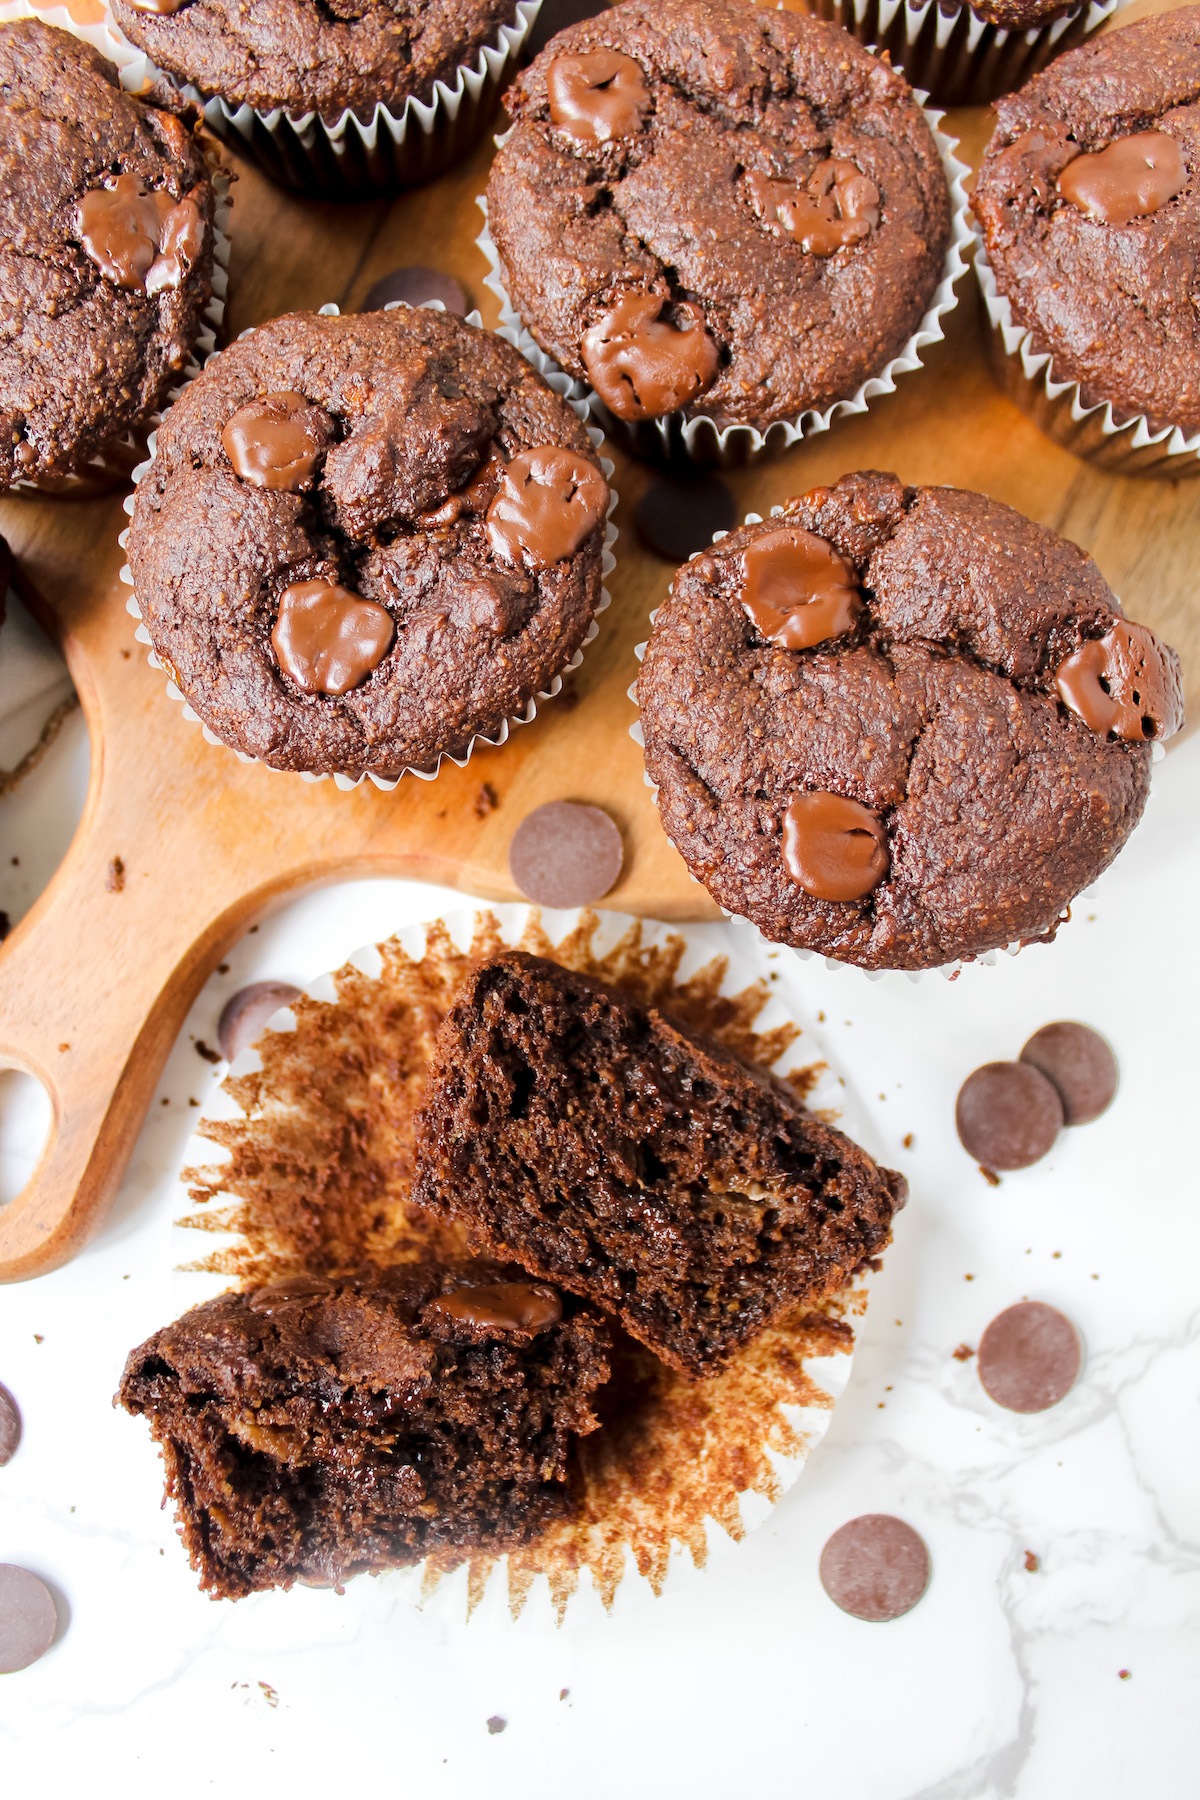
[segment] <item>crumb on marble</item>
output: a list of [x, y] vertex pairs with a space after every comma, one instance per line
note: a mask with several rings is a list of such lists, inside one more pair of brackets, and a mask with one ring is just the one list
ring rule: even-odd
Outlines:
[[909, 1132], [902, 1138], [902, 1147], [907, 1150], [911, 1150], [914, 1143], [914, 1134]]
[[1001, 1184], [1001, 1178], [999, 1174], [986, 1166], [980, 1165], [979, 1171], [990, 1186], [997, 1187]]
[[1024, 1567], [1027, 1572], [1035, 1573], [1039, 1571], [1040, 1564], [1038, 1556], [1030, 1550], [1024, 1551]]
[[973, 1357], [975, 1353], [973, 1348], [964, 1342], [960, 1342], [952, 1353], [954, 1359], [960, 1362], [964, 1362]]
[[260, 1680], [257, 1684], [262, 1691], [267, 1704], [273, 1709], [278, 1707], [279, 1700], [278, 1691], [270, 1684]]
[[487, 1730], [490, 1735], [496, 1735], [503, 1732], [506, 1728], [507, 1724], [507, 1720], [498, 1715], [492, 1715], [486, 1722]]
[[963, 1278], [967, 1281], [973, 1281], [975, 1277], [972, 1273], [966, 1273]]
[[1122, 1669], [1118, 1671], [1118, 1678], [1122, 1680], [1129, 1680], [1131, 1677], [1132, 1671], [1128, 1669]]

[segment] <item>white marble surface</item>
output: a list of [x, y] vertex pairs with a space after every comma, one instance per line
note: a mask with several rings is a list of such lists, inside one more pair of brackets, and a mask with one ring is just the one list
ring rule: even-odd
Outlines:
[[[0, 1557], [39, 1571], [59, 1593], [66, 1628], [40, 1665], [0, 1680], [0, 1788], [5, 1794], [75, 1794], [82, 1780], [127, 1797], [255, 1791], [264, 1778], [307, 1797], [332, 1784], [379, 1794], [541, 1800], [543, 1796], [817, 1794], [839, 1800], [1192, 1800], [1200, 1746], [1200, 1457], [1197, 1430], [1200, 1228], [1194, 1150], [1200, 976], [1193, 946], [1200, 862], [1196, 814], [1200, 740], [1166, 759], [1144, 826], [1054, 947], [921, 984], [799, 964], [807, 1006], [824, 1010], [826, 1042], [871, 1122], [871, 1148], [908, 1172], [913, 1187], [861, 1336], [852, 1383], [802, 1480], [757, 1533], [702, 1574], [623, 1616], [560, 1630], [458, 1617], [449, 1601], [421, 1613], [384, 1580], [358, 1580], [343, 1596], [303, 1590], [226, 1605], [201, 1598], [158, 1502], [160, 1469], [144, 1428], [109, 1405], [126, 1351], [174, 1310], [167, 1246], [180, 1150], [214, 1074], [193, 1048], [234, 988], [267, 974], [304, 982], [398, 924], [461, 903], [461, 897], [393, 882], [357, 883], [305, 898], [246, 938], [201, 996], [165, 1072], [111, 1218], [91, 1247], [65, 1270], [0, 1293], [0, 1377], [21, 1401], [26, 1437], [0, 1479]], [[1015, 1054], [1035, 1027], [1060, 1016], [1084, 1019], [1107, 1033], [1121, 1058], [1122, 1091], [1104, 1120], [1066, 1134], [1044, 1163], [991, 1189], [956, 1143], [951, 1116], [958, 1082], [981, 1061]], [[952, 1350], [1023, 1294], [1059, 1305], [1081, 1328], [1088, 1355], [1078, 1388], [1058, 1409], [1029, 1420], [1000, 1412]], [[928, 1596], [902, 1621], [870, 1626], [841, 1615], [821, 1593], [816, 1568], [822, 1542], [843, 1520], [869, 1509], [899, 1512], [926, 1537], [934, 1564]], [[5, 862], [55, 838], [51, 787], [68, 810], [82, 755], [78, 737], [37, 793], [0, 807]], [[7, 1109], [9, 1175], [27, 1152], [32, 1111]]]

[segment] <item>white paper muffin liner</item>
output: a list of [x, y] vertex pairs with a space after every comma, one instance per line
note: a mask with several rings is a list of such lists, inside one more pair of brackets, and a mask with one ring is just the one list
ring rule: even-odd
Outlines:
[[[13, 482], [12, 492], [51, 494], [72, 498], [90, 498], [128, 484], [146, 449], [146, 431], [126, 433], [89, 460], [85, 470], [62, 476]], [[180, 384], [193, 378], [213, 350], [224, 318], [231, 244], [228, 238], [230, 171], [210, 158], [210, 177], [215, 193], [213, 248], [212, 297], [205, 308], [189, 361], [179, 377]], [[106, 22], [81, 26], [73, 20], [66, 5], [37, 9], [26, 0], [1, 0], [0, 24], [30, 18], [69, 32], [87, 42], [119, 66], [123, 86], [136, 94], [137, 88], [126, 81], [122, 53], [126, 64], [132, 47], [125, 44], [123, 54]]]
[[[517, 713], [507, 716], [493, 736], [475, 733], [465, 746], [442, 752], [432, 768], [405, 767], [396, 777], [385, 777], [369, 771], [356, 775], [338, 772], [331, 774], [276, 769], [264, 763], [273, 773], [295, 777], [309, 783], [331, 779], [340, 790], [351, 791], [369, 780], [376, 788], [390, 792], [407, 773], [425, 781], [435, 779], [445, 761], [464, 768], [479, 744], [495, 749], [506, 743], [511, 729], [534, 721], [540, 701], [550, 701], [560, 693], [565, 675], [581, 667], [585, 650], [599, 634], [598, 618], [612, 602], [608, 587], [604, 584], [583, 641], [560, 671]], [[151, 667], [167, 673], [167, 695], [182, 704], [185, 718], [199, 725], [207, 742], [228, 749], [244, 764], [263, 760], [222, 741], [196, 713], [158, 657], [135, 594], [131, 591], [125, 608], [138, 622], [134, 636], [148, 648], [147, 659]], [[612, 485], [613, 463], [603, 456], [600, 462], [610, 490], [601, 565], [602, 582], [615, 568], [614, 546], [618, 533], [612, 517], [618, 501], [617, 491]], [[570, 381], [560, 374], [557, 380], [546, 379], [584, 423], [594, 449], [602, 446], [602, 432], [587, 423], [586, 407], [569, 393]], [[148, 458], [133, 471], [134, 492], [123, 501], [125, 513], [132, 518], [137, 486], [153, 466], [157, 442], [157, 429], [150, 434]], [[127, 562], [119, 570], [120, 581], [133, 591], [135, 583]], [[513, 332], [502, 327], [495, 333], [520, 350]], [[479, 313], [473, 310], [463, 322], [484, 330]], [[322, 314], [337, 315], [341, 308], [330, 302], [319, 309]], [[129, 530], [126, 526], [118, 536], [119, 548], [126, 550]], [[439, 300], [423, 303], [430, 310], [445, 311], [444, 303]], [[177, 399], [186, 381], [170, 393], [168, 400]], [[201, 372], [198, 366], [188, 370], [188, 381]], [[394, 311], [402, 302], [391, 302], [383, 310]]]
[[[776, 945], [747, 916], [734, 913], [721, 906], [722, 915], [728, 920], [737, 920], [749, 928], [765, 946], [787, 951], [803, 961], [819, 955], [827, 970], [848, 969], [874, 983], [887, 974], [903, 974], [913, 984], [934, 975], [953, 981], [968, 963], [960, 959], [921, 970], [863, 969], [849, 961], [825, 955], [819, 951], [794, 946]], [[969, 966], [995, 966], [1001, 956], [1016, 957], [1026, 945], [1022, 940], [996, 947], [969, 960]], [[644, 766], [645, 738], [639, 714], [629, 729], [629, 734], [643, 754], [643, 783], [651, 792], [657, 810], [659, 789]], [[1069, 909], [1093, 897], [1094, 885], [1090, 884], [1071, 899]], [[635, 644], [634, 653], [640, 666], [650, 643], [648, 639]], [[1152, 745], [1152, 764], [1161, 761], [1166, 752], [1163, 744]], [[627, 688], [627, 697], [639, 707], [637, 679]], [[741, 523], [748, 525], [762, 522], [763, 515], [750, 511]], [[720, 529], [710, 540], [715, 546], [731, 533]], [[771, 507], [770, 517], [780, 517], [785, 509], [781, 504]], [[652, 629], [660, 611], [661, 607], [651, 610], [649, 621]], [[702, 888], [706, 885], [688, 869], [689, 879]], [[1153, 795], [1152, 780], [1145, 799], [1148, 807]], [[687, 558], [688, 563], [704, 552], [698, 549]], [[668, 597], [675, 591], [673, 580]]]
[[[585, 402], [608, 436], [639, 456], [660, 464], [685, 458], [701, 466], [733, 468], [779, 454], [801, 441], [829, 428], [836, 418], [865, 412], [874, 398], [895, 391], [898, 376], [922, 367], [922, 350], [944, 338], [943, 320], [959, 304], [955, 288], [966, 267], [972, 237], [964, 179], [970, 171], [955, 155], [958, 143], [940, 130], [942, 114], [925, 106], [926, 94], [916, 91], [915, 98], [921, 106], [941, 157], [951, 198], [951, 236], [943, 274], [918, 329], [876, 375], [867, 380], [852, 395], [822, 410], [808, 410], [792, 421], [777, 421], [762, 430], [739, 424], [720, 429], [703, 415], [684, 422], [679, 414], [630, 424], [616, 419], [587, 383], [568, 377], [572, 394]], [[522, 352], [544, 369], [559, 366], [541, 352], [507, 294], [497, 250], [488, 227], [486, 196], [477, 200], [486, 222], [477, 242], [490, 267], [484, 282], [500, 300], [502, 323], [515, 331]], [[497, 148], [503, 147], [509, 132], [496, 137]]]
[[1051, 352], [1035, 352], [1033, 332], [1014, 322], [1011, 304], [999, 288], [980, 236], [975, 235], [974, 264], [987, 315], [993, 370], [1006, 395], [1050, 438], [1079, 457], [1115, 475], [1159, 477], [1170, 480], [1200, 477], [1200, 431], [1188, 436], [1181, 427], [1168, 426], [1155, 431], [1145, 415], [1115, 416], [1110, 402], [1084, 405], [1079, 382], [1055, 380]]
[[1073, 48], [1115, 14], [1129, 0], [1086, 0], [1058, 17], [1023, 30], [994, 26], [972, 12], [969, 6], [931, 0], [915, 5], [906, 0], [809, 0], [813, 13], [842, 26], [859, 42], [886, 53], [914, 87], [926, 89], [937, 104], [948, 106], [983, 104], [1017, 88], [1058, 55]]
[[[572, 1593], [536, 1566], [537, 1544], [519, 1553], [520, 1571], [510, 1571], [508, 1558], [484, 1559], [486, 1568], [412, 1566], [379, 1575], [398, 1596], [431, 1606], [441, 1613], [510, 1626], [520, 1612], [521, 1624], [586, 1623], [701, 1579], [704, 1562], [729, 1559], [739, 1538], [762, 1522], [800, 1476], [850, 1378], [852, 1349], [804, 1360], [804, 1372], [819, 1391], [809, 1406], [774, 1404], [762, 1412], [762, 1443], [771, 1474], [757, 1486], [737, 1491], [732, 1483], [720, 1494], [722, 1523], [708, 1512], [686, 1542], [672, 1538], [668, 1556], [646, 1571], [626, 1544], [623, 1569], [613, 1580], [611, 1555], [591, 1565], [584, 1554]], [[767, 997], [751, 1028], [763, 1033], [799, 1026], [800, 1034], [772, 1065], [777, 1076], [808, 1067], [818, 1077], [806, 1099], [811, 1111], [829, 1117], [858, 1142], [870, 1135], [848, 1087], [830, 1067], [795, 974], [784, 966], [777, 948], [732, 944], [727, 926], [665, 925], [611, 912], [545, 911], [521, 903], [462, 909], [425, 924], [404, 927], [391, 942], [416, 964], [426, 956], [432, 932], [445, 931], [459, 953], [469, 951], [481, 920], [493, 920], [503, 945], [534, 947], [553, 957], [554, 947], [594, 926], [589, 952], [597, 961], [633, 936], [634, 956], [644, 962], [681, 944], [684, 950], [671, 984], [677, 989], [719, 959], [727, 964], [716, 992], [731, 998], [760, 983]], [[230, 1275], [211, 1266], [239, 1241], [235, 1232], [221, 1230], [221, 1212], [241, 1202], [220, 1184], [231, 1152], [201, 1134], [206, 1120], [219, 1124], [248, 1118], [228, 1083], [263, 1070], [263, 1059], [254, 1047], [242, 1051], [225, 1073], [214, 1075], [180, 1177], [189, 1212], [170, 1226], [171, 1287], [180, 1312], [230, 1288]], [[386, 945], [367, 945], [336, 974], [325, 975], [304, 990], [316, 1002], [354, 1004], [338, 990], [346, 974], [374, 985], [385, 972]], [[847, 1292], [844, 1315], [857, 1331], [866, 1305], [869, 1271], [863, 1270]], [[297, 1014], [289, 1006], [277, 1012], [263, 1031], [295, 1032]], [[723, 1377], [684, 1386], [699, 1396], [715, 1393]], [[197, 1185], [206, 1194], [204, 1212], [196, 1214]], [[702, 1466], [695, 1477], [704, 1493], [711, 1491]]]

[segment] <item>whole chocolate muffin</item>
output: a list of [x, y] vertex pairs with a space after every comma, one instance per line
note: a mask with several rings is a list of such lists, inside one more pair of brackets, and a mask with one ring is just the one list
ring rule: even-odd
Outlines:
[[509, 343], [448, 314], [402, 306], [388, 312], [345, 317], [295, 313], [257, 328], [215, 357], [170, 410], [159, 432], [155, 458], [137, 491], [127, 550], [137, 601], [159, 657], [196, 713], [224, 742], [281, 769], [394, 777], [492, 732], [546, 686], [583, 641], [599, 601], [608, 489], [586, 428]]
[[1196, 270], [1200, 249], [1200, 7], [1190, 6], [1108, 33], [1066, 54], [1016, 94], [997, 103], [998, 123], [982, 166], [973, 202], [999, 290], [1010, 302], [1014, 322], [1032, 331], [1034, 352], [1050, 352], [1055, 381], [1079, 381], [1085, 406], [1109, 401], [1118, 417], [1147, 415], [1154, 430], [1170, 425], [1200, 431], [1200, 315], [1196, 303]]
[[163, 70], [183, 84], [193, 84], [205, 98], [215, 96], [264, 111], [280, 108], [295, 116], [315, 111], [333, 121], [349, 108], [368, 120], [378, 103], [398, 112], [410, 96], [428, 102], [438, 79], [452, 83], [458, 66], [475, 62], [480, 48], [516, 17], [516, 0], [291, 0], [131, 0], [112, 0], [112, 12], [125, 34]]
[[1052, 938], [1069, 901], [1109, 864], [1136, 825], [1148, 794], [1152, 741], [1170, 736], [1183, 720], [1178, 658], [1143, 627], [1128, 623], [1092, 560], [1071, 542], [983, 495], [950, 488], [905, 488], [892, 474], [856, 473], [790, 502], [777, 517], [740, 529], [684, 566], [656, 620], [637, 685], [646, 758], [664, 826], [692, 872], [727, 910], [749, 917], [769, 938], [875, 969], [924, 969], [1016, 942]]
[[121, 89], [116, 69], [88, 44], [38, 21], [0, 24], [0, 489], [22, 479], [52, 482], [76, 474], [146, 422], [190, 357], [212, 297], [215, 197], [203, 149], [176, 117], [145, 105]]
[[732, 0], [633, 0], [561, 32], [508, 91], [505, 103], [516, 124], [494, 161], [488, 187], [488, 219], [509, 297], [538, 344], [628, 424], [675, 413], [761, 428], [848, 397], [886, 364], [916, 329], [941, 278], [950, 235], [950, 197], [935, 142], [905, 80], [833, 25]]

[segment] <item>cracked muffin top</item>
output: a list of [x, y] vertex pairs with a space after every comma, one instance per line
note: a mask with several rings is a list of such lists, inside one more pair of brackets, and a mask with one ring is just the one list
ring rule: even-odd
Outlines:
[[599, 600], [609, 490], [586, 430], [572, 410], [506, 341], [443, 312], [402, 306], [383, 313], [344, 317], [296, 313], [257, 328], [214, 357], [175, 403], [159, 431], [155, 459], [138, 486], [127, 548], [136, 596], [159, 658], [196, 713], [224, 742], [280, 769], [393, 778], [407, 767], [428, 768], [519, 711], [564, 667], [584, 638]]
[[294, 116], [315, 111], [334, 121], [349, 108], [369, 120], [377, 104], [399, 111], [410, 97], [428, 102], [438, 79], [452, 85], [459, 65], [476, 63], [481, 47], [496, 40], [500, 26], [515, 21], [517, 0], [256, 0], [249, 6], [242, 0], [112, 0], [112, 11], [124, 34], [177, 82], [194, 85], [206, 98], [215, 96], [264, 111], [280, 108]]
[[943, 168], [930, 131], [905, 79], [833, 24], [728, 0], [634, 0], [562, 31], [507, 91], [505, 102], [515, 125], [492, 165], [487, 213], [509, 297], [538, 344], [628, 423], [677, 413], [758, 428], [849, 397], [896, 354], [916, 329], [940, 280], [950, 236], [950, 202]]
[[1036, 352], [1051, 352], [1055, 380], [1080, 382], [1085, 404], [1109, 402], [1122, 418], [1146, 413], [1155, 429], [1169, 425], [1200, 432], [1200, 314], [1196, 302], [1196, 269], [1200, 246], [1200, 7], [1190, 6], [1107, 33], [1060, 58], [1019, 92], [997, 102], [998, 122], [983, 163], [973, 202], [999, 289], [1009, 299], [1015, 322], [1032, 331]]
[[1152, 741], [1170, 736], [1183, 721], [1178, 657], [1143, 627], [1128, 622], [1093, 561], [1074, 544], [986, 496], [952, 488], [906, 488], [892, 475], [867, 471], [791, 501], [776, 517], [734, 532], [684, 566], [656, 620], [637, 686], [647, 765], [665, 829], [692, 871], [726, 910], [749, 917], [768, 938], [875, 969], [925, 969], [1017, 942], [1052, 938], [1069, 901], [1110, 863], [1138, 821], [1148, 792]]
[[116, 69], [88, 44], [38, 21], [0, 25], [0, 489], [22, 479], [54, 479], [79, 472], [116, 442], [143, 425], [188, 361], [212, 296], [215, 198], [203, 149], [176, 117], [147, 106], [122, 90]]

